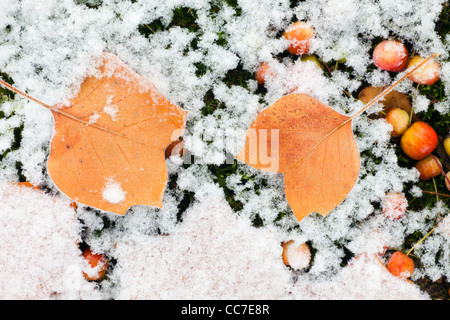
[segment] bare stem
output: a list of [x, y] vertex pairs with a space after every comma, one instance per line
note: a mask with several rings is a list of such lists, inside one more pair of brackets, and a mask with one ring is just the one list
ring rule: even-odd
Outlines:
[[437, 203], [439, 200], [438, 192], [436, 184], [434, 177], [432, 179], [435, 190], [436, 198]]
[[438, 223], [437, 223], [435, 227], [434, 227], [420, 240], [406, 253], [407, 256], [413, 251], [415, 247], [425, 240], [428, 236], [432, 234], [434, 230], [438, 227], [439, 223], [441, 222], [443, 218], [442, 217]]
[[422, 192], [430, 194], [432, 194], [446, 197], [450, 197], [450, 195], [448, 194], [444, 194], [435, 192], [422, 190]]

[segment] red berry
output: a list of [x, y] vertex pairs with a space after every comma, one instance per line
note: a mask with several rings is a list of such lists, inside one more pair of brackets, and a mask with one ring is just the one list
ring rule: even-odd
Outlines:
[[389, 272], [395, 276], [403, 278], [409, 278], [413, 274], [415, 267], [413, 260], [406, 255], [398, 251], [393, 253], [387, 262], [386, 266]]
[[[419, 84], [430, 85], [435, 83], [439, 79], [440, 75], [440, 67], [439, 63], [434, 60], [431, 60], [426, 63], [409, 75], [408, 77], [410, 80]], [[409, 61], [408, 68], [412, 68], [420, 63], [426, 59], [419, 56], [415, 56]]]
[[401, 147], [406, 154], [412, 159], [417, 160], [421, 160], [434, 151], [438, 144], [438, 138], [437, 134], [433, 128], [424, 122], [419, 121], [412, 124], [405, 132], [402, 136], [400, 143]]
[[[440, 175], [441, 171], [439, 165], [441, 165], [440, 161], [437, 159], [435, 160], [430, 154], [423, 159], [417, 162], [415, 166], [416, 168], [420, 173], [420, 179], [425, 180], [429, 180], [439, 175]], [[438, 163], [435, 162], [437, 161]]]
[[293, 24], [286, 29], [283, 34], [283, 37], [288, 40], [289, 46], [287, 49], [289, 52], [295, 55], [300, 55], [307, 54], [310, 49], [310, 41], [314, 36], [314, 30], [311, 26], [304, 22], [298, 21]]
[[381, 211], [384, 216], [390, 219], [395, 220], [401, 219], [405, 215], [408, 205], [408, 201], [403, 193], [393, 192], [389, 192], [391, 193], [387, 193], [381, 204], [382, 211]]
[[394, 72], [399, 72], [405, 70], [408, 64], [409, 58], [408, 50], [404, 44], [398, 41], [392, 40], [385, 40], [378, 44], [374, 50], [373, 55], [374, 63], [379, 69]]
[[394, 108], [390, 109], [386, 117], [386, 121], [392, 125], [393, 129], [392, 133], [390, 134], [394, 137], [398, 137], [402, 135], [407, 129], [409, 124], [409, 114], [404, 110], [400, 108]]
[[83, 256], [89, 264], [92, 270], [86, 270], [83, 274], [86, 279], [94, 281], [102, 279], [105, 275], [107, 270], [108, 264], [106, 257], [102, 254], [93, 254], [90, 248], [86, 248], [83, 252]]
[[305, 243], [297, 243], [292, 240], [282, 244], [283, 249], [282, 256], [283, 261], [285, 265], [289, 266], [294, 269], [302, 269], [306, 268], [309, 264], [311, 260], [311, 254], [309, 246]]
[[272, 72], [268, 63], [263, 61], [257, 69], [255, 74], [255, 78], [257, 81], [258, 85], [262, 86], [265, 84], [266, 78], [266, 77], [271, 76], [273, 76], [273, 72]]

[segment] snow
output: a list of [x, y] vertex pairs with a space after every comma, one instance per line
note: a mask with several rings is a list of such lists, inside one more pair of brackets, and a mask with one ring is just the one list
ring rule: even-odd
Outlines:
[[115, 204], [117, 204], [123, 202], [126, 198], [126, 193], [122, 188], [120, 184], [116, 181], [115, 181], [113, 177], [109, 177], [111, 178], [108, 178], [104, 187], [102, 190], [102, 195], [103, 199], [110, 203]]
[[402, 193], [388, 193], [382, 201], [381, 204], [382, 212], [387, 218], [392, 219], [398, 219], [402, 218], [406, 211], [408, 206], [408, 202], [405, 195]]
[[353, 259], [345, 269], [335, 278], [324, 282], [321, 278], [319, 281], [311, 281], [307, 278], [300, 278], [293, 288], [292, 294], [295, 299], [316, 300], [428, 300], [429, 296], [421, 292], [419, 288], [404, 280], [390, 274], [376, 256], [367, 254], [361, 254]]
[[450, 240], [450, 218], [448, 217], [447, 217], [443, 219], [441, 223], [438, 231], [444, 236], [446, 240]]
[[290, 267], [296, 270], [306, 269], [309, 265], [311, 260], [311, 253], [309, 247], [304, 243], [297, 243], [295, 241], [286, 246], [286, 258]]
[[77, 219], [75, 212], [68, 200], [48, 195], [39, 190], [9, 184], [2, 181], [0, 185], [0, 233], [1, 237], [0, 246], [0, 296], [0, 300], [19, 299], [98, 299], [102, 296], [95, 285], [86, 281], [82, 274], [84, 260], [77, 246], [80, 238], [81, 225]]
[[281, 246], [275, 235], [268, 230], [259, 230], [251, 227], [248, 220], [238, 218], [227, 204], [220, 190], [216, 186], [203, 201], [196, 204], [187, 212], [183, 223], [171, 235], [151, 236], [138, 241], [119, 243], [117, 249], [117, 255], [120, 261], [116, 272], [120, 273], [122, 286], [118, 293], [117, 299], [279, 299], [285, 296], [290, 276], [281, 259]]
[[[417, 185], [419, 175], [416, 169], [400, 166], [390, 134], [391, 126], [381, 119], [372, 119], [366, 116], [377, 111], [376, 107], [353, 120], [352, 126], [361, 159], [361, 170], [356, 185], [344, 201], [326, 217], [312, 213], [298, 224], [285, 198], [283, 175], [260, 172], [244, 164], [218, 182], [211, 169], [222, 165], [241, 150], [245, 142], [245, 131], [259, 113], [287, 93], [307, 93], [341, 113], [349, 115], [361, 109], [363, 104], [343, 92], [355, 95], [363, 85], [386, 86], [401, 76], [374, 69], [370, 51], [375, 42], [392, 36], [410, 44], [412, 51], [424, 57], [438, 51], [444, 95], [450, 96], [449, 34], [443, 41], [433, 28], [446, 0], [307, 0], [299, 2], [284, 0], [238, 0], [239, 9], [211, 0], [130, 1], [126, 0], [70, 0], [24, 1], [4, 0], [0, 2], [0, 70], [10, 76], [19, 89], [50, 105], [66, 104], [77, 92], [85, 77], [95, 75], [102, 52], [110, 52], [120, 57], [130, 68], [151, 81], [163, 95], [189, 112], [183, 140], [195, 163], [174, 156], [166, 160], [169, 182], [164, 195], [162, 209], [135, 205], [125, 216], [116, 216], [80, 204], [75, 213], [68, 205], [68, 199], [56, 189], [46, 171], [54, 119], [49, 111], [20, 97], [0, 103], [0, 180], [7, 182], [26, 180], [46, 188], [39, 192], [1, 184], [0, 237], [0, 265], [10, 271], [0, 273], [0, 298], [128, 298], [339, 299], [424, 299], [429, 298], [417, 285], [391, 276], [379, 262], [388, 248], [401, 248], [408, 236], [417, 233], [426, 234], [444, 216], [436, 231], [412, 251], [421, 261], [411, 279], [450, 277], [448, 210], [444, 202], [438, 201], [431, 207], [415, 211], [408, 208], [402, 220], [386, 219], [381, 213], [381, 204], [387, 193], [396, 192], [419, 198], [425, 195]], [[284, 53], [288, 43], [279, 35], [293, 20], [305, 20], [314, 27], [315, 36], [311, 43], [311, 52], [325, 62], [340, 60], [330, 76], [313, 62], [294, 59]], [[100, 288], [80, 276], [83, 263], [76, 243], [80, 237], [96, 252], [103, 252], [118, 262], [102, 283]], [[293, 239], [311, 244], [313, 255], [310, 267], [293, 271], [282, 264], [280, 243]], [[430, 105], [442, 116], [450, 112], [449, 98], [435, 103], [416, 92], [416, 84], [406, 79], [395, 90], [411, 95], [415, 113], [430, 111]], [[268, 62], [276, 76], [267, 78], [265, 89], [260, 89], [253, 78], [245, 80], [242, 86], [225, 84], [227, 73], [238, 67], [252, 75], [262, 62]], [[190, 8], [196, 14], [195, 31], [177, 26], [143, 35], [138, 28], [159, 20], [165, 27], [170, 26], [175, 8]], [[111, 203], [121, 203], [127, 195], [112, 177], [104, 182], [103, 199]], [[87, 121], [94, 123], [102, 116], [120, 119], [111, 97], [103, 113], [92, 115]], [[203, 114], [206, 93], [213, 95], [220, 107], [210, 114]], [[218, 183], [229, 192], [225, 196], [239, 203], [239, 210], [231, 209]], [[10, 255], [29, 262], [18, 272]], [[198, 65], [204, 66], [204, 73], [197, 77]], [[262, 221], [263, 226], [256, 228], [249, 222]], [[85, 2], [101, 5], [95, 8], [86, 7]], [[181, 210], [190, 196], [193, 203]]]
[[107, 114], [115, 121], [117, 120], [118, 112], [119, 112], [118, 107], [117, 105], [112, 104], [112, 102], [113, 96], [109, 96], [107, 100], [107, 103], [103, 110], [106, 114]]

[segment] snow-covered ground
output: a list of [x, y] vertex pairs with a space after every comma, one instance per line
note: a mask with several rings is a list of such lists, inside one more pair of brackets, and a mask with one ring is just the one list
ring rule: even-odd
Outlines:
[[[163, 95], [189, 112], [184, 139], [187, 149], [199, 159], [189, 166], [176, 156], [165, 160], [170, 176], [176, 176], [176, 189], [166, 188], [162, 209], [142, 206], [133, 207], [124, 217], [96, 210], [80, 204], [75, 212], [69, 199], [59, 192], [45, 170], [54, 126], [52, 114], [42, 107], [19, 96], [0, 105], [0, 154], [0, 232], [0, 298], [175, 299], [430, 299], [416, 284], [394, 277], [383, 267], [385, 257], [377, 254], [384, 248], [401, 248], [407, 236], [416, 232], [426, 234], [440, 217], [446, 217], [438, 229], [413, 251], [421, 263], [413, 274], [412, 281], [427, 276], [434, 281], [443, 277], [450, 278], [450, 255], [449, 208], [441, 201], [420, 211], [408, 211], [404, 219], [393, 221], [381, 216], [379, 205], [389, 191], [402, 192], [405, 184], [418, 182], [417, 169], [400, 167], [390, 136], [391, 126], [382, 119], [373, 120], [363, 115], [352, 121], [358, 148], [362, 155], [359, 179], [347, 198], [326, 217], [313, 214], [298, 223], [285, 200], [283, 174], [267, 174], [242, 164], [239, 171], [227, 177], [224, 184], [243, 205], [238, 214], [231, 209], [221, 188], [214, 181], [208, 166], [226, 163], [227, 154], [237, 155], [245, 143], [245, 132], [259, 112], [283, 96], [294, 82], [296, 92], [309, 94], [339, 112], [350, 115], [363, 107], [362, 102], [342, 93], [354, 93], [363, 85], [386, 86], [396, 77], [374, 67], [369, 53], [374, 41], [395, 36], [412, 44], [415, 52], [424, 56], [439, 52], [445, 96], [450, 96], [450, 34], [443, 42], [434, 28], [445, 0], [308, 0], [298, 3], [286, 0], [238, 0], [239, 11], [223, 1], [203, 0], [134, 1], [122, 0], [85, 1], [77, 0], [1, 0], [0, 5], [0, 71], [9, 75], [17, 88], [50, 105], [65, 103], [76, 94], [83, 80], [95, 71], [97, 58], [105, 51], [115, 54], [136, 72], [152, 81]], [[277, 57], [288, 45], [279, 35], [294, 20], [307, 20], [316, 32], [310, 50], [324, 61], [344, 60], [352, 72], [334, 71], [331, 78], [312, 62]], [[76, 245], [81, 239], [95, 251], [104, 253], [116, 263], [100, 285], [82, 278], [83, 259]], [[282, 264], [280, 243], [292, 239], [311, 244], [315, 257], [307, 269], [294, 271]], [[261, 62], [268, 62], [279, 76], [267, 79], [265, 95], [261, 94], [255, 79], [246, 80], [246, 87], [225, 84], [226, 73], [238, 67], [253, 74]], [[175, 8], [191, 8], [196, 14], [195, 31], [177, 26], [145, 36], [138, 29], [159, 19], [163, 25], [170, 25]], [[225, 106], [210, 114], [202, 113], [205, 95], [210, 91]], [[16, 163], [20, 163], [22, 179], [45, 187], [42, 191], [20, 188], [9, 183], [20, 181]], [[184, 192], [190, 192], [195, 199], [178, 222], [177, 216]], [[419, 94], [412, 103], [417, 112], [428, 110], [429, 100]], [[417, 94], [413, 83], [406, 79], [395, 89], [408, 94]], [[450, 113], [450, 100], [444, 99], [433, 106], [441, 114]], [[263, 227], [255, 228], [250, 223], [257, 215], [265, 222]], [[22, 129], [19, 148], [11, 148], [16, 142], [15, 128]], [[421, 190], [416, 185], [410, 192], [416, 197], [421, 197]], [[201, 76], [195, 75], [199, 64], [207, 69]], [[341, 264], [349, 251], [353, 257], [346, 265]], [[102, 4], [90, 9], [84, 2]], [[219, 41], [219, 36], [226, 38], [225, 44]], [[367, 153], [381, 160], [375, 162]], [[280, 212], [289, 212], [279, 219]]]

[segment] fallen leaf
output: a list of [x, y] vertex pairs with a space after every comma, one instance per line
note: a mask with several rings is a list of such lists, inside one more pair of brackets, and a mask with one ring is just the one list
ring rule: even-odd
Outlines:
[[[236, 158], [262, 171], [284, 173], [285, 191], [287, 201], [299, 222], [310, 213], [316, 212], [324, 216], [336, 207], [347, 195], [352, 189], [358, 178], [360, 165], [360, 158], [351, 127], [352, 120], [389, 93], [420, 65], [411, 69], [393, 84], [378, 94], [372, 99], [360, 110], [350, 117], [340, 114], [316, 99], [304, 94], [293, 94], [285, 96], [259, 114], [246, 133], [246, 144]], [[438, 55], [434, 54], [423, 61], [422, 65]]]
[[[312, 211], [325, 215], [341, 202], [351, 190], [357, 179], [359, 172], [360, 162], [359, 153], [353, 135], [350, 118], [335, 111], [319, 101], [305, 94], [292, 94], [282, 98], [261, 113], [247, 131], [247, 140], [244, 149], [237, 155], [238, 159], [262, 171], [284, 173], [286, 197], [299, 222]], [[321, 144], [316, 143], [346, 121], [349, 121], [330, 134]], [[272, 146], [269, 150], [270, 154], [261, 148]], [[278, 133], [278, 143], [276, 137]], [[267, 144], [265, 138], [267, 134]]]
[[[405, 110], [409, 114], [411, 114], [412, 108], [408, 95], [394, 90], [385, 95], [384, 99], [379, 102], [383, 105], [383, 110], [384, 116], [381, 112], [378, 116], [372, 116], [372, 118], [376, 118], [385, 117], [389, 110], [393, 108], [399, 108]], [[359, 94], [357, 98], [365, 104], [372, 100], [383, 91], [383, 87], [365, 87]]]
[[77, 96], [67, 105], [49, 106], [33, 98], [2, 82], [3, 85], [51, 110], [55, 119], [55, 132], [51, 145], [51, 150], [47, 166], [50, 177], [58, 188], [71, 199], [89, 206], [123, 215], [132, 205], [147, 205], [160, 207], [167, 180], [167, 171], [165, 163], [165, 148], [181, 135], [185, 127], [186, 112], [161, 95], [151, 82], [133, 71], [117, 57], [108, 53], [104, 53], [101, 66], [97, 74], [84, 80]]

